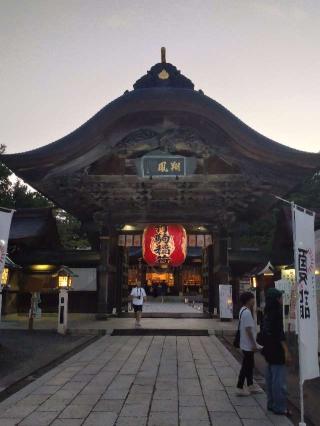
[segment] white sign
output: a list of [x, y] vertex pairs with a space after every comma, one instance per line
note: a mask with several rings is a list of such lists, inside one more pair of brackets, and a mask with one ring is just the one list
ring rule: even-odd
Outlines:
[[293, 216], [294, 250], [297, 287], [298, 292], [297, 297], [297, 316], [299, 337], [300, 371], [300, 378], [302, 384], [304, 380], [315, 378], [319, 376], [318, 347], [318, 326], [316, 296], [315, 271], [315, 244], [314, 221], [314, 216], [293, 206], [292, 210]]
[[286, 333], [287, 329], [286, 323], [285, 306], [290, 306], [291, 296], [292, 285], [289, 280], [284, 279], [280, 279], [282, 280], [275, 281], [275, 288], [282, 292], [283, 294], [283, 305], [282, 303], [283, 311], [283, 324], [284, 330]]
[[239, 282], [239, 295], [240, 295], [244, 292], [249, 291], [251, 287], [250, 277], [243, 277]]
[[5, 212], [0, 210], [0, 277], [1, 275], [5, 265], [5, 260], [7, 252], [8, 241], [13, 212], [15, 211], [11, 211]]
[[290, 269], [282, 269], [281, 272], [281, 279], [284, 279], [290, 282], [292, 286], [295, 282], [295, 269], [293, 267]]
[[282, 292], [283, 292], [283, 304], [286, 305], [290, 305], [291, 289], [292, 287], [291, 282], [285, 279], [280, 279], [282, 280], [275, 281], [275, 288]]
[[72, 278], [72, 287], [73, 291], [96, 291], [97, 289], [97, 277], [96, 268], [76, 268], [72, 267], [72, 270], [76, 276]]
[[219, 285], [219, 295], [220, 305], [219, 303], [220, 311], [220, 318], [223, 319], [232, 319], [233, 317], [233, 311], [232, 290], [232, 286], [230, 285]]

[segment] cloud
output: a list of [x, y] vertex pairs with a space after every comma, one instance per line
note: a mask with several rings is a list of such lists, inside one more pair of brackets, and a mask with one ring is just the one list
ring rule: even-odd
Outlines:
[[107, 26], [113, 29], [119, 29], [126, 28], [130, 23], [130, 19], [129, 15], [117, 13], [115, 13], [107, 17], [105, 22]]
[[258, 10], [264, 14], [266, 14], [275, 18], [286, 20], [302, 21], [308, 18], [309, 14], [307, 9], [306, 4], [298, 1], [276, 0], [265, 0], [267, 1], [254, 0], [253, 4], [254, 8]]

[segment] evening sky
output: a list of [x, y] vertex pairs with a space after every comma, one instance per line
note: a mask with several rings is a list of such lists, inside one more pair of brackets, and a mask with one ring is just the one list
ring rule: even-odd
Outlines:
[[160, 46], [167, 46], [167, 61], [172, 63], [194, 82], [195, 87], [222, 104], [255, 130], [279, 142], [301, 150], [320, 151], [319, 125], [320, 121], [320, 2], [316, 0], [260, 0], [117, 0], [0, 0], [0, 142], [6, 144], [8, 152], [19, 152], [39, 147], [62, 137], [81, 125], [106, 104], [122, 94], [155, 63], [160, 61]]

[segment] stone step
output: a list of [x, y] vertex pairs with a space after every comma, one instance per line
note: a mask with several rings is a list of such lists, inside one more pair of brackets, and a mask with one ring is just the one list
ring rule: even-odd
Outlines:
[[[143, 318], [197, 318], [201, 319], [202, 318], [212, 318], [211, 314], [199, 312], [189, 313], [180, 313], [162, 312], [164, 313], [158, 312], [143, 312]], [[119, 315], [122, 318], [132, 318], [134, 317], [134, 313], [132, 312], [124, 312]]]
[[208, 330], [202, 329], [192, 329], [194, 330], [186, 329], [161, 329], [139, 328], [135, 328], [133, 329], [114, 329], [110, 336], [209, 336]]

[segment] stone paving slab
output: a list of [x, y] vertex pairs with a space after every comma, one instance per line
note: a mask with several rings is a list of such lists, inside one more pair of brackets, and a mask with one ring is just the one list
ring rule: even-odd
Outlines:
[[151, 297], [149, 297], [147, 302], [144, 305], [144, 312], [147, 313], [184, 313], [188, 314], [188, 313], [192, 314], [199, 313], [201, 314], [203, 311], [203, 305], [199, 303], [194, 306], [180, 302], [164, 301], [164, 303], [153, 301]]
[[287, 419], [273, 415], [266, 411], [266, 398], [264, 394], [241, 398], [235, 396], [235, 385], [239, 368], [239, 364], [215, 336], [108, 336], [103, 337], [18, 392], [0, 404], [0, 426], [79, 426], [240, 426], [289, 426], [293, 424]]
[[[237, 328], [237, 320], [229, 321], [220, 321], [220, 319], [192, 318], [142, 318], [143, 328], [156, 329], [169, 329], [208, 330], [210, 334], [233, 334]], [[115, 329], [125, 329], [134, 328], [134, 322], [133, 318], [125, 318], [111, 317], [106, 320], [96, 320], [94, 315], [84, 314], [78, 314], [68, 313], [68, 327], [71, 332], [75, 334], [82, 333], [88, 333], [97, 334], [98, 330], [106, 331], [108, 335]], [[0, 329], [27, 329], [28, 325], [28, 320], [26, 316], [8, 315], [0, 322]], [[57, 316], [44, 314], [41, 319], [34, 321], [34, 329], [45, 330], [57, 330]]]

